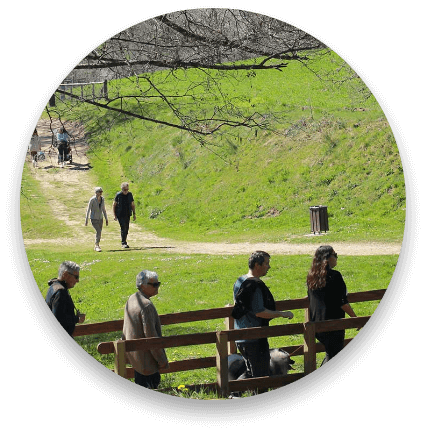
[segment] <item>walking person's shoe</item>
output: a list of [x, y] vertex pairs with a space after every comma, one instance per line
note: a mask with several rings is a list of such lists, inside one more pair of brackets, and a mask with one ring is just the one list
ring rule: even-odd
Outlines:
[[129, 245], [128, 247], [127, 243], [123, 244], [122, 243], [122, 248], [125, 249], [129, 248]]
[[99, 252], [103, 251], [102, 250], [98, 244], [96, 244], [94, 248], [95, 251]]

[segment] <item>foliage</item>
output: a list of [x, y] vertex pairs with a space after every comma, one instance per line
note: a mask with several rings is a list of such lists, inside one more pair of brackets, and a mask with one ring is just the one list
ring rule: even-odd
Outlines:
[[[309, 233], [309, 206], [324, 205], [328, 207], [330, 227], [329, 241], [402, 241], [405, 217], [405, 185], [402, 165], [394, 137], [382, 110], [373, 97], [362, 103], [352, 88], [319, 80], [305, 66], [292, 64], [282, 73], [277, 71], [237, 72], [220, 78], [221, 90], [239, 110], [253, 109], [270, 115], [271, 130], [231, 128], [209, 140], [198, 141], [192, 134], [159, 125], [154, 126], [143, 121], [84, 108], [73, 112], [74, 117], [85, 121], [89, 135], [91, 162], [104, 188], [117, 190], [117, 172], [122, 180], [129, 180], [144, 227], [161, 235], [179, 239], [211, 241], [223, 240], [238, 241], [306, 242], [305, 234]], [[180, 93], [203, 72], [198, 69], [173, 72], [173, 80], [167, 71], [155, 73], [164, 93]], [[197, 95], [196, 103], [191, 98], [198, 91], [195, 87], [185, 98], [175, 98], [181, 112], [205, 112], [206, 119], [217, 108], [214, 95]], [[131, 94], [141, 81], [140, 76], [110, 83], [112, 94], [118, 86], [121, 94]], [[171, 117], [163, 105], [154, 99], [137, 108], [146, 113], [154, 112], [165, 120]], [[334, 70], [336, 55], [328, 53], [310, 65], [327, 72]], [[181, 88], [173, 89], [177, 82]]]
[[[303, 242], [324, 243], [324, 236], [309, 237], [309, 206], [328, 205], [330, 231], [327, 235], [327, 244], [342, 241], [402, 241], [405, 216], [405, 189], [403, 171], [395, 140], [385, 116], [373, 96], [363, 101], [349, 87], [319, 80], [302, 63], [288, 65], [285, 71], [238, 71], [225, 75], [220, 71], [209, 71], [212, 87], [220, 82], [220, 92], [225, 98], [216, 100], [216, 93], [200, 91], [194, 84], [206, 74], [205, 70], [160, 71], [109, 83], [109, 106], [118, 107], [122, 101], [113, 98], [118, 94], [131, 96], [135, 88], [153, 78], [179, 109], [179, 113], [190, 117], [196, 112], [206, 118], [225, 109], [224, 100], [231, 104], [226, 109], [238, 109], [240, 117], [254, 111], [264, 116], [263, 127], [238, 128], [224, 127], [221, 132], [201, 140], [194, 134], [84, 105], [77, 107], [67, 100], [55, 109], [55, 115], [84, 122], [89, 142], [92, 174], [111, 198], [122, 181], [129, 181], [135, 198], [138, 216], [137, 223], [163, 237], [198, 241]], [[77, 307], [87, 314], [87, 323], [122, 319], [125, 301], [135, 290], [135, 276], [143, 267], [157, 271], [163, 283], [159, 295], [153, 300], [160, 314], [182, 311], [220, 307], [232, 302], [232, 285], [236, 278], [247, 271], [247, 256], [180, 255], [149, 250], [104, 252], [95, 256], [78, 244], [72, 251], [72, 259], [81, 265], [81, 281], [72, 291]], [[397, 256], [342, 256], [339, 252], [339, 266], [350, 292], [387, 288], [395, 269]], [[72, 234], [45, 209], [47, 200], [24, 166], [21, 212], [24, 236], [48, 238], [51, 227], [64, 228], [64, 236]], [[305, 297], [305, 280], [311, 256], [272, 256], [270, 274], [264, 278], [278, 300]], [[27, 256], [41, 294], [45, 297], [48, 279], [55, 276], [60, 263], [71, 256], [69, 247], [57, 252], [55, 245], [27, 246]], [[167, 387], [215, 381], [215, 370], [207, 369], [168, 375], [162, 385]], [[80, 337], [75, 341], [106, 367], [112, 368], [113, 356], [100, 356], [95, 349], [98, 342], [120, 338], [118, 333]], [[142, 103], [128, 97], [127, 108], [149, 115], [154, 113], [166, 122], [176, 120], [156, 97]], [[223, 328], [222, 320], [166, 326], [163, 335], [211, 331]], [[213, 346], [168, 348], [169, 360], [214, 356]], [[318, 70], [333, 72], [336, 66], [333, 53], [316, 58]], [[271, 339], [271, 347], [302, 344], [300, 335]], [[353, 306], [358, 315], [372, 315], [379, 302], [368, 302]], [[293, 322], [303, 322], [303, 311], [296, 311]], [[299, 356], [295, 372], [301, 372], [303, 367]], [[172, 98], [173, 91], [186, 96]], [[356, 330], [349, 330], [347, 337], [356, 335]]]

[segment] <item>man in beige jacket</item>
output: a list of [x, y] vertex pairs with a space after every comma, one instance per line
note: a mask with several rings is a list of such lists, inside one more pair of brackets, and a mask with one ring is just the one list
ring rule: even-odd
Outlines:
[[[158, 294], [160, 284], [157, 273], [145, 270], [139, 273], [136, 277], [136, 286], [139, 291], [130, 296], [126, 304], [124, 314], [123, 339], [127, 340], [132, 339], [156, 337], [162, 337], [161, 324], [157, 311], [150, 298]], [[161, 348], [144, 351], [127, 352], [127, 356], [129, 363], [133, 366], [135, 374], [135, 383], [147, 388], [158, 388], [161, 379], [159, 369], [167, 369], [169, 366], [165, 350]]]

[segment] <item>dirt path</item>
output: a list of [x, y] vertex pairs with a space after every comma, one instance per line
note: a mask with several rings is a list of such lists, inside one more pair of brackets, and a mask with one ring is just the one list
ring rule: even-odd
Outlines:
[[[47, 169], [57, 167], [57, 151], [51, 147], [50, 121], [45, 120], [39, 120], [37, 128], [42, 144], [42, 149], [46, 155], [45, 161], [40, 161], [38, 169], [30, 168], [45, 191], [52, 211], [56, 218], [63, 221], [72, 227], [73, 235], [65, 241], [67, 245], [78, 244], [84, 244], [90, 249], [94, 244], [94, 230], [89, 222], [89, 227], [84, 227], [86, 206], [89, 199], [94, 193], [93, 177], [90, 171], [90, 165], [86, 156], [87, 144], [84, 138], [84, 131], [82, 126], [77, 124], [65, 123], [65, 127], [75, 139], [72, 149], [73, 163], [54, 172]], [[128, 240], [132, 249], [149, 249], [153, 248], [183, 254], [205, 253], [210, 254], [248, 254], [255, 250], [265, 250], [272, 254], [278, 255], [297, 254], [313, 254], [318, 244], [262, 243], [208, 243], [177, 241], [158, 237], [131, 222]], [[379, 255], [399, 254], [401, 245], [384, 243], [333, 243], [333, 247], [343, 255]], [[120, 232], [118, 223], [113, 220], [111, 207], [106, 206], [109, 219], [109, 226], [103, 228], [101, 245], [104, 251], [111, 250], [116, 250], [120, 248]], [[24, 239], [24, 245], [39, 243], [51, 243], [64, 244], [64, 238], [54, 239]], [[53, 123], [52, 129], [58, 127], [59, 123]], [[323, 243], [327, 243], [327, 238], [325, 234]]]

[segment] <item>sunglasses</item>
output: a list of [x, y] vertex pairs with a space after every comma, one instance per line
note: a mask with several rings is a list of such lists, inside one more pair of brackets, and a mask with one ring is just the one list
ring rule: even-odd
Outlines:
[[161, 282], [153, 282], [155, 283], [148, 282], [147, 285], [150, 285], [154, 287], [155, 288], [159, 288], [161, 284]]
[[78, 282], [79, 279], [79, 275], [74, 275], [76, 274], [69, 273], [70, 275], [74, 277]]

